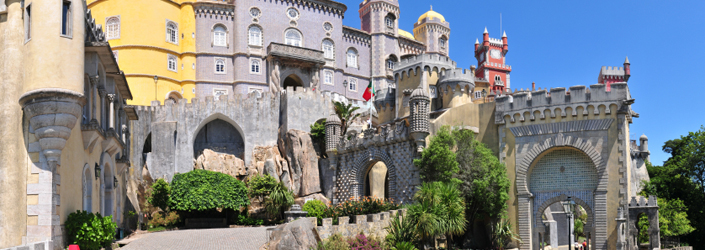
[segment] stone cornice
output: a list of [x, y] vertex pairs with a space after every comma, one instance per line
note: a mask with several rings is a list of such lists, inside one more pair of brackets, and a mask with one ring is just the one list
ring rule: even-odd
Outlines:
[[223, 2], [197, 2], [193, 4], [194, 10], [194, 14], [198, 15], [201, 14], [207, 14], [219, 16], [230, 17], [234, 17], [235, 14], [234, 9], [234, 5]]
[[336, 14], [343, 17], [347, 9], [347, 6], [341, 3], [329, 0], [276, 0], [274, 1], [285, 2], [301, 5], [312, 8]]
[[378, 11], [391, 12], [395, 14], [398, 19], [400, 12], [400, 11], [399, 7], [391, 4], [387, 2], [374, 2], [360, 8], [359, 12], [361, 17], [362, 16], [372, 11]]
[[610, 127], [614, 120], [615, 119], [601, 119], [597, 120], [583, 120], [543, 124], [537, 124], [510, 128], [510, 130], [514, 136], [518, 137], [538, 135], [562, 133], [586, 131], [591, 131], [606, 130]]
[[349, 39], [351, 40], [360, 42], [367, 45], [368, 47], [371, 43], [371, 35], [364, 31], [347, 26], [343, 26], [343, 38], [345, 39]]

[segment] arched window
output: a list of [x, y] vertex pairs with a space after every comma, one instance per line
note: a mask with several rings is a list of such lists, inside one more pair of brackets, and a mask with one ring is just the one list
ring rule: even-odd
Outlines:
[[322, 49], [324, 53], [324, 57], [327, 59], [334, 59], [335, 49], [334, 44], [331, 40], [327, 39], [324, 39], [322, 43]]
[[169, 21], [166, 26], [166, 38], [167, 42], [173, 43], [176, 44], [178, 43], [178, 34], [177, 36], [178, 31], [178, 27], [176, 23]]
[[442, 36], [439, 40], [439, 44], [441, 49], [445, 49], [447, 44], [447, 38], [444, 37], [446, 36]]
[[498, 75], [496, 75], [495, 78], [495, 82], [497, 83], [501, 82], [501, 77]]
[[285, 32], [285, 42], [287, 45], [298, 46], [302, 46], [302, 35], [298, 30], [294, 29], [290, 29]]
[[357, 68], [358, 66], [358, 55], [357, 51], [353, 48], [349, 48], [347, 52], [347, 66], [350, 67]]
[[395, 16], [392, 14], [388, 14], [385, 18], [385, 23], [388, 28], [394, 28], [395, 26]]
[[219, 25], [214, 28], [213, 35], [213, 42], [215, 46], [227, 46], [226, 37], [227, 37], [227, 33], [225, 27]]
[[390, 55], [386, 62], [387, 69], [393, 70], [394, 68], [394, 66], [397, 61], [397, 60], [396, 56], [392, 55]]
[[220, 74], [224, 74], [225, 72], [225, 60], [223, 59], [216, 59], [215, 66], [215, 72]]
[[92, 212], [92, 181], [94, 176], [91, 173], [91, 169], [90, 165], [86, 164], [84, 167], [83, 176], [83, 189], [82, 187], [83, 196], [82, 194], [83, 200], [83, 210], [88, 212]]
[[357, 79], [355, 78], [350, 78], [349, 81], [348, 86], [349, 84], [348, 89], [351, 91], [357, 91]]
[[328, 70], [324, 72], [324, 83], [326, 84], [333, 85], [333, 72]]
[[120, 18], [118, 17], [109, 17], [106, 22], [107, 40], [113, 39], [118, 39], [120, 36]]
[[257, 59], [252, 59], [251, 62], [251, 71], [249, 72], [259, 74], [260, 72], [260, 64], [261, 64], [259, 60]]
[[168, 55], [168, 70], [175, 71], [176, 73], [177, 69], [177, 61], [176, 56], [172, 55]]
[[249, 40], [248, 44], [251, 45], [257, 46], [261, 46], [262, 44], [262, 30], [257, 26], [251, 26], [248, 30], [248, 34]]

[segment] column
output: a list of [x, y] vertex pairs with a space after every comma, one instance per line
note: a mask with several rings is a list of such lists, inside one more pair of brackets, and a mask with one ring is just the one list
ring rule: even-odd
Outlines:
[[108, 97], [109, 105], [109, 128], [114, 129], [115, 129], [115, 111], [114, 104], [116, 97], [116, 95], [114, 94], [108, 94], [107, 97]]

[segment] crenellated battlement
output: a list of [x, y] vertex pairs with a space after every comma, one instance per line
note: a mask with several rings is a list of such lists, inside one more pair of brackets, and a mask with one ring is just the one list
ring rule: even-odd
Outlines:
[[438, 54], [422, 54], [414, 56], [402, 60], [395, 65], [395, 68], [400, 68], [398, 69], [404, 68], [421, 63], [427, 63], [429, 64], [434, 63], [438, 64], [439, 63], [452, 65], [454, 69], [457, 63], [449, 58], [449, 57]]
[[398, 80], [399, 79], [408, 77], [412, 75], [418, 75], [420, 70], [440, 72], [444, 70], [451, 70], [456, 68], [457, 63], [448, 57], [442, 55], [436, 54], [421, 54], [408, 58], [404, 59], [400, 62], [396, 63], [394, 73]]
[[400, 120], [393, 124], [384, 125], [377, 129], [368, 129], [358, 133], [348, 133], [350, 140], [347, 135], [342, 137], [337, 147], [338, 153], [345, 153], [349, 151], [353, 151], [373, 145], [381, 146], [414, 139], [409, 136], [409, 128], [405, 120]]
[[[391, 210], [374, 214], [358, 215], [353, 217], [354, 221], [350, 224], [350, 217], [346, 216], [342, 216], [338, 218], [338, 224], [334, 226], [332, 218], [322, 218], [322, 226], [317, 226], [317, 231], [322, 239], [326, 239], [331, 236], [336, 234], [340, 234], [346, 237], [354, 236], [361, 232], [367, 235], [373, 234], [379, 237], [384, 238], [388, 232], [384, 229], [389, 225], [391, 219], [397, 216], [405, 217], [407, 213], [407, 209], [402, 209], [398, 210]], [[311, 219], [315, 221], [315, 217]]]
[[472, 71], [465, 69], [460, 68], [456, 68], [451, 70], [447, 70], [441, 73], [439, 80], [440, 83], [457, 82], [461, 82], [474, 83], [474, 74], [472, 74]]
[[606, 90], [605, 85], [601, 84], [591, 85], [589, 89], [584, 86], [576, 86], [570, 87], [568, 92], [565, 88], [554, 88], [549, 91], [544, 90], [530, 91], [516, 91], [512, 93], [508, 90], [501, 95], [495, 98], [497, 112], [495, 118], [495, 123], [502, 124], [507, 120], [513, 123], [518, 120], [522, 122], [526, 120], [545, 119], [547, 115], [554, 119], [557, 115], [564, 117], [568, 115], [567, 110], [571, 111], [569, 115], [578, 116], [578, 110], [582, 109], [582, 115], [589, 115], [588, 110], [592, 109], [594, 115], [598, 115], [602, 113], [609, 115], [611, 111], [610, 107], [614, 105], [618, 108], [628, 103], [624, 103], [631, 99], [628, 87], [626, 83], [613, 83], [610, 91]]

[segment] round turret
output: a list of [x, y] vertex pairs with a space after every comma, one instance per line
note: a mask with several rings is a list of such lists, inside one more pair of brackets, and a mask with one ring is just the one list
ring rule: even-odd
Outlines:
[[425, 139], [430, 132], [429, 119], [430, 121], [430, 98], [428, 93], [422, 88], [420, 87], [413, 91], [410, 97], [410, 134], [415, 140], [417, 144], [417, 151], [420, 152], [425, 148]]
[[340, 139], [342, 132], [342, 123], [338, 116], [334, 113], [327, 118], [325, 125], [326, 139], [326, 152], [333, 153], [335, 150]]

